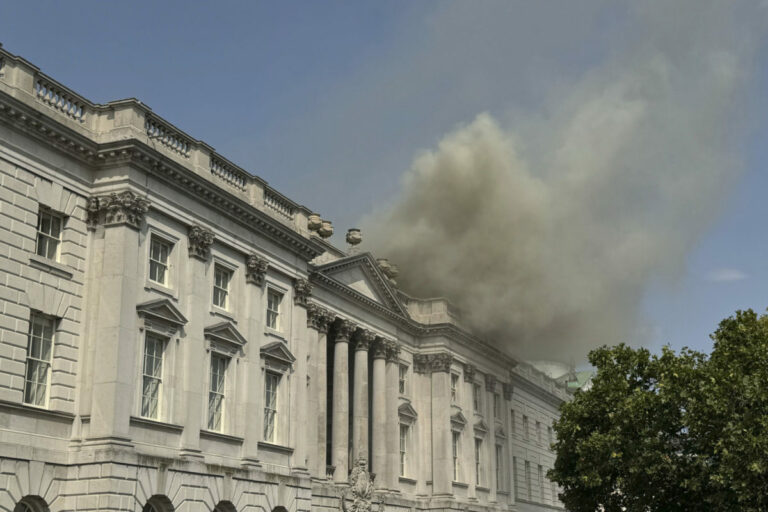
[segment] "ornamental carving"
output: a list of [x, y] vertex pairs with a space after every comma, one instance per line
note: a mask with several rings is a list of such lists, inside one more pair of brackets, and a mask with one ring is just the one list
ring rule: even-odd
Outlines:
[[377, 336], [372, 332], [368, 330], [358, 330], [355, 336], [355, 350], [367, 351]]
[[465, 363], [464, 366], [464, 370], [463, 375], [465, 383], [466, 382], [474, 382], [475, 378], [475, 368], [472, 364]]
[[135, 229], [139, 229], [145, 214], [149, 209], [150, 203], [148, 199], [138, 196], [129, 190], [118, 193], [112, 193], [108, 196], [94, 197], [89, 198], [86, 205], [87, 215], [87, 227], [92, 230], [100, 224], [107, 226], [126, 225]]
[[373, 344], [373, 359], [384, 359], [387, 357], [388, 345], [388, 341], [382, 338], [377, 338]]
[[490, 392], [495, 393], [496, 387], [496, 379], [493, 375], [487, 374], [485, 376], [485, 383], [486, 391]]
[[435, 372], [449, 372], [452, 362], [452, 356], [447, 353], [440, 353], [436, 354], [414, 354], [414, 371], [417, 373], [427, 374]]
[[269, 267], [269, 263], [266, 259], [254, 253], [255, 254], [249, 254], [246, 259], [246, 282], [260, 287], [264, 284], [267, 271]]
[[348, 320], [342, 319], [338, 323], [336, 331], [335, 342], [349, 342], [351, 334], [356, 330], [357, 326], [353, 323]]
[[189, 256], [197, 258], [203, 261], [207, 261], [210, 255], [210, 248], [213, 243], [215, 238], [214, 233], [210, 230], [201, 226], [196, 225], [189, 228], [188, 243]]
[[[340, 507], [343, 512], [371, 512], [374, 489], [375, 474], [367, 472], [367, 459], [364, 457], [359, 457], [355, 462], [355, 466], [350, 473], [349, 480], [349, 487], [342, 492], [340, 498]], [[383, 512], [383, 499], [377, 507], [377, 512]], [[352, 499], [352, 504], [347, 506], [346, 501]]]
[[505, 400], [510, 401], [512, 400], [513, 388], [512, 384], [504, 382], [503, 384], [502, 382], [503, 395], [505, 399]]
[[321, 334], [327, 334], [329, 326], [333, 319], [333, 315], [327, 310], [315, 304], [311, 303], [307, 305], [307, 326], [318, 331]]
[[312, 286], [307, 279], [299, 278], [294, 279], [294, 304], [301, 306], [306, 307], [312, 291]]
[[386, 353], [387, 351], [386, 357], [386, 361], [391, 363], [395, 363], [399, 361], [400, 345], [395, 341], [391, 341], [391, 340], [387, 342]]

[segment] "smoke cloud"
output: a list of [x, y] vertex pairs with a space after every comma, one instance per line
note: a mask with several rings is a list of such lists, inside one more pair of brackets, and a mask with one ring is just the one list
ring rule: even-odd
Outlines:
[[[446, 296], [459, 307], [467, 326], [518, 357], [584, 361], [588, 348], [606, 343], [637, 342], [638, 313], [645, 289], [653, 280], [672, 281], [684, 270], [686, 256], [716, 216], [743, 167], [735, 143], [744, 130], [741, 94], [748, 80], [757, 26], [730, 2], [642, 5], [634, 14], [641, 27], [634, 41], [622, 41], [607, 60], [584, 74], [576, 83], [562, 84], [539, 116], [506, 122], [485, 112], [443, 137], [436, 147], [418, 155], [405, 175], [399, 196], [362, 222], [367, 246], [399, 266], [401, 288], [418, 296]], [[766, 19], [761, 9], [756, 9], [761, 23]]]

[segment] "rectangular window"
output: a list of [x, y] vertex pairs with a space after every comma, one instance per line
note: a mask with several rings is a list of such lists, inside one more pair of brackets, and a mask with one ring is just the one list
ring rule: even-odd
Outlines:
[[400, 438], [399, 442], [400, 460], [400, 476], [406, 476], [407, 452], [408, 443], [409, 425], [401, 423], [400, 426]]
[[557, 485], [554, 481], [550, 481], [550, 485], [551, 495], [552, 504], [555, 505], [557, 504], [559, 498], [558, 497]]
[[283, 296], [281, 293], [270, 289], [267, 295], [267, 312], [266, 321], [267, 327], [275, 330], [279, 330], [279, 325], [280, 307]]
[[500, 395], [494, 392], [493, 397], [494, 413], [494, 417], [499, 420], [501, 420], [502, 419]]
[[277, 412], [277, 394], [280, 376], [273, 373], [267, 373], [265, 381], [264, 431], [264, 440], [270, 442], [275, 442], [276, 434]]
[[55, 328], [55, 319], [33, 312], [30, 319], [30, 327], [26, 363], [24, 398], [24, 403], [40, 406], [45, 406], [47, 402], [49, 380], [52, 357], [53, 339]]
[[548, 442], [550, 446], [550, 450], [553, 443], [553, 430], [551, 426], [548, 426], [547, 428], [548, 438]]
[[511, 433], [513, 434], [517, 434], [517, 432], [516, 415], [514, 409], [510, 410], [511, 420]]
[[214, 268], [213, 304], [216, 306], [226, 310], [228, 309], [228, 304], [229, 286], [232, 274], [230, 270], [218, 265], [217, 264]]
[[57, 261], [59, 253], [59, 247], [61, 240], [61, 234], [63, 222], [63, 218], [49, 211], [41, 209], [38, 214], [36, 254], [45, 258]]
[[503, 454], [502, 445], [498, 444], [495, 447], [495, 466], [496, 486], [497, 490], [504, 490], [503, 481]]
[[148, 418], [157, 419], [159, 415], [159, 405], [161, 396], [162, 378], [163, 356], [165, 345], [165, 339], [152, 334], [147, 334], [145, 338], [143, 365], [143, 371], [141, 416]]
[[482, 467], [481, 463], [482, 443], [482, 439], [478, 438], [475, 438], [475, 481], [476, 485], [480, 485], [482, 481], [481, 479], [482, 473], [481, 475]]
[[223, 417], [225, 396], [225, 377], [228, 364], [228, 359], [218, 354], [212, 354], [210, 362], [210, 378], [209, 391], [208, 414], [208, 430], [219, 431], [223, 429], [222, 421]]
[[525, 460], [525, 480], [527, 496], [527, 499], [532, 500], [532, 488], [531, 475], [530, 462]]
[[156, 236], [152, 235], [150, 245], [149, 268], [149, 277], [150, 281], [166, 286], [168, 285], [168, 275], [169, 257], [172, 245], [160, 239]]
[[459, 375], [452, 373], [450, 377], [451, 395], [451, 402], [454, 403], [458, 402]]
[[544, 490], [543, 473], [543, 469], [542, 465], [538, 465], [537, 469], [538, 475], [538, 482], [539, 494], [540, 502], [544, 503]]
[[517, 459], [514, 455], [512, 458], [512, 476], [514, 496], [516, 500], [519, 499], [518, 488], [518, 479]]
[[473, 383], [473, 409], [476, 414], [481, 414], [482, 400], [482, 390], [481, 385], [477, 383]]
[[528, 417], [524, 415], [523, 416], [523, 426], [522, 424], [523, 432], [523, 437], [525, 441], [529, 441], [529, 432]]
[[452, 431], [452, 450], [453, 472], [453, 481], [459, 481], [459, 471], [460, 437], [460, 432]]
[[399, 376], [398, 387], [400, 395], [405, 395], [407, 388], [407, 379], [408, 365], [399, 365]]
[[536, 426], [536, 430], [537, 442], [540, 446], [542, 444], [542, 440], [541, 423], [537, 420], [535, 424]]

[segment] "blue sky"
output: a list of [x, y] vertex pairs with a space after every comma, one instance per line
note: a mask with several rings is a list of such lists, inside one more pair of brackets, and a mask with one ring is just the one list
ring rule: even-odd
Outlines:
[[[636, 14], [615, 2], [592, 0], [581, 2], [439, 2], [433, 1], [341, 2], [181, 2], [25, 1], [7, 0], [0, 5], [0, 40], [6, 49], [31, 61], [46, 73], [97, 103], [135, 96], [170, 121], [264, 179], [280, 191], [331, 219], [339, 233], [397, 199], [402, 179], [417, 154], [436, 145], [447, 134], [486, 111], [503, 125], [516, 125], [516, 120], [554, 117], [552, 98], [565, 94], [606, 61], [621, 59], [621, 49], [646, 36]], [[710, 350], [709, 337], [719, 320], [739, 308], [765, 309], [768, 305], [767, 238], [763, 224], [768, 215], [764, 190], [768, 190], [767, 159], [768, 123], [765, 8], [745, 2], [739, 5], [753, 22], [747, 84], [739, 90], [746, 98], [733, 113], [734, 142], [745, 168], [730, 179], [715, 202], [695, 207], [717, 212], [686, 248], [684, 267], [671, 274], [652, 275], [643, 283], [638, 328], [626, 333], [627, 341], [657, 348], [662, 344]]]

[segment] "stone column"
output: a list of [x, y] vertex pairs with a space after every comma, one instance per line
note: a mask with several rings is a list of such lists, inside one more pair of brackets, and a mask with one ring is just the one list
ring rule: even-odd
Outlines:
[[372, 332], [365, 330], [358, 330], [354, 338], [355, 344], [355, 359], [353, 383], [353, 415], [352, 454], [353, 462], [361, 457], [368, 458], [368, 415], [369, 411], [368, 402], [369, 381], [368, 370], [368, 353], [370, 345], [375, 336]]
[[182, 395], [184, 428], [181, 441], [181, 456], [202, 458], [200, 446], [200, 430], [207, 427], [202, 424], [203, 418], [207, 416], [207, 411], [203, 410], [203, 404], [207, 403], [204, 386], [205, 376], [209, 369], [205, 367], [205, 340], [203, 334], [206, 319], [210, 316], [202, 313], [209, 311], [211, 298], [211, 284], [206, 275], [206, 271], [210, 258], [210, 248], [214, 241], [214, 232], [200, 226], [191, 226], [188, 235], [188, 250], [189, 256], [187, 277], [190, 289], [187, 303], [189, 322], [186, 330], [187, 334], [183, 348], [183, 380]]
[[453, 492], [452, 487], [452, 455], [450, 413], [451, 409], [450, 392], [450, 369], [452, 361], [451, 355], [447, 353], [421, 355], [413, 360], [416, 371], [424, 373], [431, 373], [431, 406], [432, 428], [432, 496], [451, 496]]
[[338, 482], [346, 482], [348, 477], [349, 419], [349, 391], [348, 386], [349, 380], [348, 348], [350, 336], [357, 326], [346, 320], [341, 320], [336, 331], [334, 351], [333, 400], [332, 439], [332, 463], [335, 467], [333, 481]]
[[[314, 304], [309, 304], [307, 308], [307, 325], [310, 330], [310, 337], [309, 341], [313, 346], [311, 352], [313, 360], [311, 367], [309, 395], [309, 409], [310, 427], [309, 434], [310, 444], [309, 458], [310, 473], [315, 478], [326, 479], [326, 419], [327, 415], [326, 392], [327, 365], [326, 358], [326, 348], [328, 327], [331, 316], [329, 312]], [[313, 426], [316, 418], [318, 427]], [[312, 332], [316, 333], [313, 337]]]
[[372, 432], [373, 438], [372, 460], [371, 464], [372, 472], [378, 476], [375, 482], [377, 488], [382, 489], [387, 487], [386, 475], [387, 461], [387, 445], [386, 441], [387, 423], [387, 401], [386, 368], [387, 342], [381, 338], [377, 338], [373, 346], [373, 366], [372, 370], [373, 400], [373, 409], [372, 414], [373, 428]]
[[89, 439], [89, 444], [129, 444], [129, 418], [136, 409], [135, 402], [137, 371], [138, 328], [136, 308], [140, 279], [138, 273], [139, 231], [150, 202], [127, 190], [107, 196], [90, 198], [88, 202], [88, 228], [94, 230], [104, 228], [102, 264], [98, 278], [93, 280], [93, 289], [89, 292], [100, 298], [95, 304], [97, 311], [94, 329], [89, 338], [94, 348], [93, 357], [91, 417]]
[[384, 481], [390, 490], [397, 491], [399, 487], [399, 426], [398, 403], [398, 373], [400, 348], [398, 342], [389, 342], [387, 347], [386, 366], [386, 439], [387, 466]]

